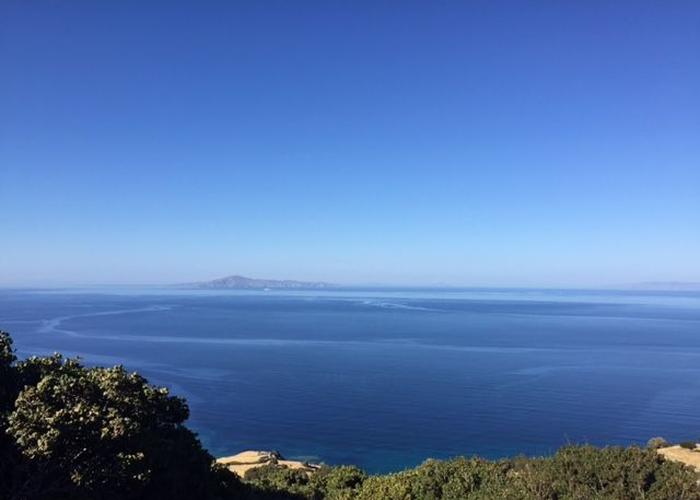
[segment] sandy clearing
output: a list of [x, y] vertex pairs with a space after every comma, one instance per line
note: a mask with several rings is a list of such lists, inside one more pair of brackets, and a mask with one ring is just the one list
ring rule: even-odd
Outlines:
[[310, 464], [299, 461], [287, 460], [278, 453], [269, 451], [263, 451], [247, 450], [232, 456], [219, 458], [216, 461], [241, 477], [244, 477], [246, 472], [253, 469], [267, 465], [274, 465], [278, 467], [304, 471], [310, 473], [318, 469], [319, 465]]
[[700, 473], [700, 447], [698, 447], [694, 450], [683, 448], [678, 445], [675, 445], [658, 449], [657, 451], [667, 459], [670, 460], [680, 462], [693, 467]]

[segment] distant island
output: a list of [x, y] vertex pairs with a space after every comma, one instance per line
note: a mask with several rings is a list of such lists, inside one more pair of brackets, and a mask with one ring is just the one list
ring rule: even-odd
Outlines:
[[233, 275], [208, 281], [177, 285], [179, 287], [186, 288], [209, 289], [252, 289], [256, 290], [275, 289], [324, 289], [337, 287], [337, 285], [324, 282], [313, 282], [290, 280], [283, 280], [261, 279], [251, 278], [238, 275]]

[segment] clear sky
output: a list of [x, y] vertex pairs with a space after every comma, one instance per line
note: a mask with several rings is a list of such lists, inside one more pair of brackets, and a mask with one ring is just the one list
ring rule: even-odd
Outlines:
[[344, 283], [589, 286], [664, 280], [700, 281], [700, 1], [661, 1], [277, 2], [7, 1], [0, 5], [0, 285], [87, 283], [160, 283], [207, 279], [234, 273], [257, 277], [325, 280]]

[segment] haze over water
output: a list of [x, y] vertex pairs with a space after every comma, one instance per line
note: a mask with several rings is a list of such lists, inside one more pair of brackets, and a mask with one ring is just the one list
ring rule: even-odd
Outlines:
[[0, 290], [0, 328], [12, 332], [20, 357], [59, 351], [97, 365], [123, 364], [188, 399], [191, 409], [190, 426], [198, 432], [206, 447], [217, 456], [249, 449], [275, 449], [290, 457], [355, 464], [372, 472], [398, 470], [432, 458], [476, 454], [493, 458], [520, 454], [545, 454], [568, 442], [603, 444], [643, 443], [657, 434], [672, 440], [696, 438], [700, 421], [700, 293], [533, 290], [344, 290], [329, 292], [224, 292], [121, 288], [49, 291]]

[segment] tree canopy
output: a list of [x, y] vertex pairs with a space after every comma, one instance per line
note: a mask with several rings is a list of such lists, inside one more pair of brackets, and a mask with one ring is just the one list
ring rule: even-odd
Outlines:
[[[59, 355], [16, 361], [9, 336], [3, 333], [0, 337], [0, 366], [2, 385], [3, 431], [5, 468], [14, 467], [12, 484], [3, 486], [16, 498], [97, 499], [170, 499], [213, 498], [222, 495], [220, 473], [213, 465], [213, 457], [203, 448], [195, 435], [183, 425], [190, 412], [185, 400], [170, 395], [167, 389], [150, 385], [146, 379], [119, 366], [108, 368], [85, 367], [78, 360], [66, 359]], [[226, 481], [233, 483], [236, 479], [230, 476]]]

